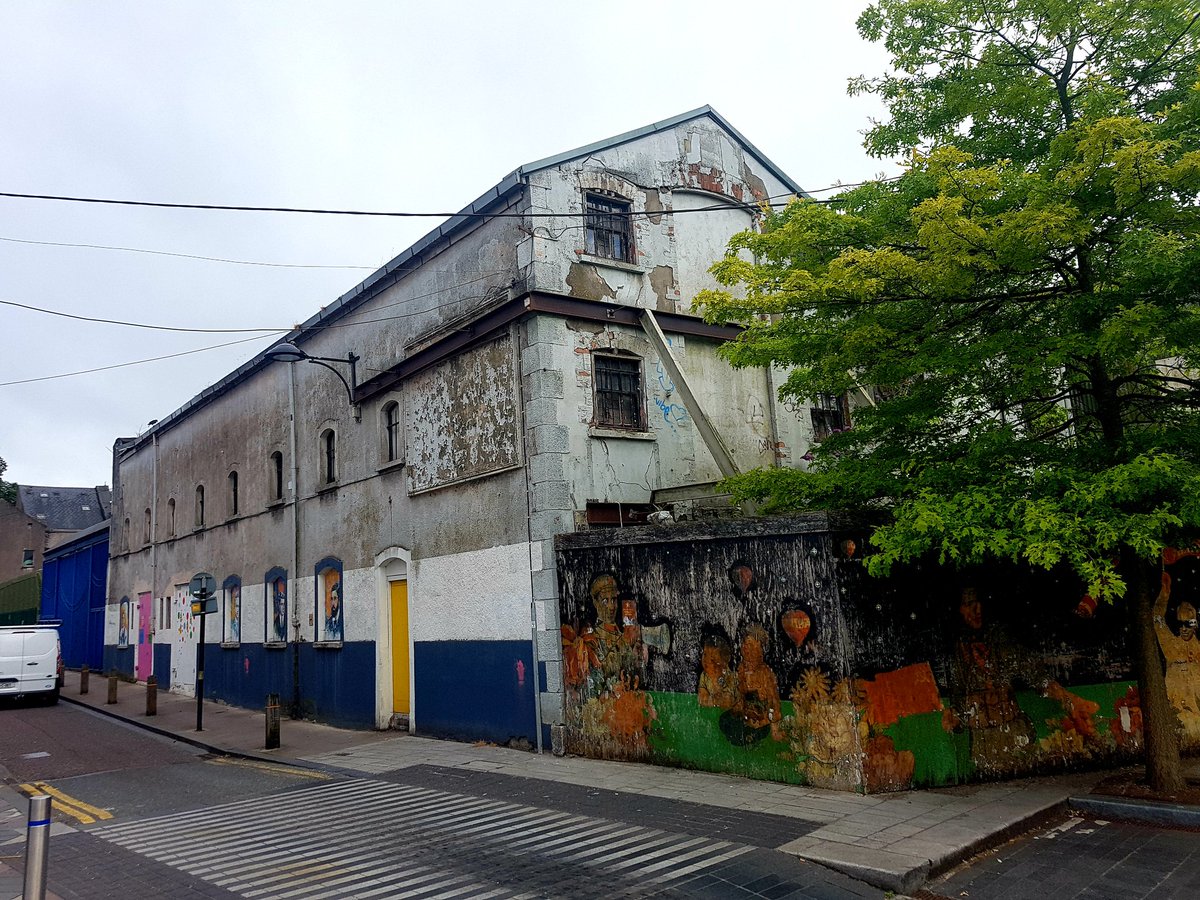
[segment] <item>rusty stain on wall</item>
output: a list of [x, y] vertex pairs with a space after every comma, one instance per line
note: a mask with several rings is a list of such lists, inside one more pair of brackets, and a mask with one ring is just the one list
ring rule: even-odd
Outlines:
[[420, 492], [520, 464], [516, 387], [515, 357], [510, 336], [505, 334], [454, 357], [414, 377], [409, 383], [411, 402], [406, 404], [407, 473], [410, 492]]

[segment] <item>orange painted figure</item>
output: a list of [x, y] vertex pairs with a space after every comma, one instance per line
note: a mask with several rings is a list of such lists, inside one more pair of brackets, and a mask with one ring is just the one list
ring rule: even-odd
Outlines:
[[706, 637], [702, 644], [701, 657], [701, 671], [698, 688], [698, 702], [700, 706], [730, 709], [739, 703], [738, 677], [731, 667], [732, 659], [732, 649], [727, 639], [722, 635]]
[[[1196, 605], [1189, 599], [1181, 599], [1170, 613], [1173, 580], [1177, 579], [1183, 584], [1182, 572], [1177, 571], [1173, 575], [1164, 569], [1161, 589], [1153, 609], [1153, 620], [1155, 632], [1166, 663], [1165, 677], [1167, 693], [1177, 715], [1182, 736], [1182, 746], [1186, 749], [1200, 748], [1200, 639], [1197, 635], [1198, 625]], [[1200, 557], [1200, 551], [1164, 551], [1164, 564], [1173, 567], [1183, 559]], [[1200, 576], [1200, 570], [1194, 570], [1191, 579]]]
[[740, 660], [737, 671], [740, 700], [739, 710], [747, 729], [755, 730], [769, 728], [772, 737], [778, 740], [782, 739], [781, 723], [782, 713], [776, 677], [765, 661], [765, 653], [768, 642], [767, 632], [760, 626], [750, 626], [743, 638]]

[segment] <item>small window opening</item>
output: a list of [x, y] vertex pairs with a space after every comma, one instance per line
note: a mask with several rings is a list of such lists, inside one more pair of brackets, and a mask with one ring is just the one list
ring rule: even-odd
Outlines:
[[396, 461], [399, 457], [399, 403], [393, 402], [387, 405], [384, 410], [385, 424], [385, 458], [387, 462]]
[[145, 544], [151, 543], [152, 533], [152, 518], [150, 508], [146, 508], [144, 511], [144, 519], [143, 542]]
[[24, 549], [23, 551], [22, 568], [31, 568], [34, 566], [35, 558], [35, 553], [33, 549]]
[[322, 433], [322, 443], [324, 459], [324, 480], [326, 484], [334, 483], [337, 479], [336, 442], [336, 434], [332, 429], [328, 429]]
[[205, 523], [205, 496], [204, 487], [202, 485], [196, 487], [195, 498], [195, 527], [203, 527]]
[[272, 466], [272, 500], [282, 500], [284, 495], [284, 480], [283, 455], [280, 451], [276, 451], [271, 454]]
[[595, 392], [595, 424], [601, 426], [634, 429], [644, 428], [642, 392], [641, 359], [635, 357], [624, 357], [597, 354], [593, 356], [593, 368]]
[[629, 202], [599, 194], [587, 193], [585, 197], [585, 251], [592, 255], [633, 263], [631, 206]]
[[845, 395], [825, 394], [820, 394], [812, 402], [811, 415], [814, 437], [814, 441], [818, 442], [827, 438], [832, 434], [846, 430], [849, 426], [848, 404]]
[[235, 517], [239, 512], [239, 477], [237, 471], [231, 471], [228, 476], [229, 490], [230, 514]]
[[173, 537], [176, 533], [176, 502], [174, 498], [170, 498], [168, 501], [168, 517], [169, 535]]

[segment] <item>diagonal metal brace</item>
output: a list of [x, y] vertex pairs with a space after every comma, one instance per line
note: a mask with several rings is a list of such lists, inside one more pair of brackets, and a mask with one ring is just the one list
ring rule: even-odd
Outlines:
[[652, 310], [643, 308], [640, 313], [640, 320], [643, 328], [661, 361], [678, 390], [704, 442], [724, 477], [730, 477], [740, 473], [729, 450], [724, 444], [712, 423], [698, 402], [685, 375], [672, 354], [671, 348]]

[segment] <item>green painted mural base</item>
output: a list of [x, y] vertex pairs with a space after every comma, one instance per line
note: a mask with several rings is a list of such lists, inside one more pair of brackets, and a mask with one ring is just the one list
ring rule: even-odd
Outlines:
[[[649, 692], [657, 715], [650, 734], [650, 745], [654, 755], [653, 761], [664, 764], [794, 784], [806, 784], [788, 744], [768, 737], [752, 746], [742, 747], [732, 745], [718, 725], [723, 709], [701, 707], [695, 694]], [[785, 701], [782, 705], [784, 717], [792, 715], [792, 704]]]

